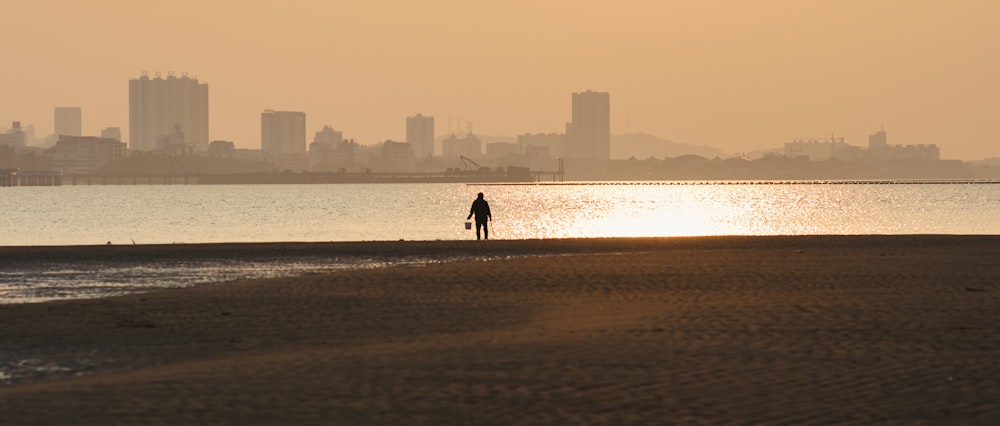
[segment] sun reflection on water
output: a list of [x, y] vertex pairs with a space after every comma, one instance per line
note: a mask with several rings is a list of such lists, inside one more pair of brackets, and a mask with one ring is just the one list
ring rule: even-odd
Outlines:
[[[646, 184], [586, 185], [493, 186], [488, 189], [497, 206], [496, 237], [505, 238], [640, 237], [659, 236], [867, 234], [926, 233], [970, 233], [969, 226], [990, 233], [1000, 232], [1000, 223], [990, 212], [995, 206], [994, 198], [1000, 186], [924, 185], [766, 184], [730, 185], [679, 184], [665, 185]], [[954, 221], [955, 216], [967, 218], [968, 222]]]

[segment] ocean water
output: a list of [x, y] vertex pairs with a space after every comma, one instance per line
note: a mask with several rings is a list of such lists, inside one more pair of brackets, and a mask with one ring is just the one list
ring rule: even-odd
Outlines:
[[484, 192], [494, 215], [490, 237], [505, 239], [640, 236], [860, 234], [1000, 234], [1000, 184], [963, 183], [959, 184], [785, 184], [781, 183], [721, 184], [694, 182], [686, 184], [491, 185], [425, 184], [158, 186], [81, 186], [0, 188], [0, 245], [62, 245], [306, 241], [443, 240], [475, 238], [474, 231], [464, 229], [465, 217], [477, 192]]
[[[512, 185], [422, 184], [151, 186], [81, 186], [0, 188], [0, 245], [21, 246], [237, 242], [449, 240], [475, 239], [475, 230], [465, 230], [466, 217], [476, 193], [483, 191], [492, 208], [491, 239], [670, 236], [860, 234], [1000, 234], [1000, 183], [818, 183], [646, 182], [624, 183]], [[123, 264], [117, 261], [19, 265], [0, 261], [0, 303], [36, 302], [56, 299], [93, 297], [250, 278], [282, 276], [338, 270], [443, 261], [439, 259], [303, 259], [137, 264]]]

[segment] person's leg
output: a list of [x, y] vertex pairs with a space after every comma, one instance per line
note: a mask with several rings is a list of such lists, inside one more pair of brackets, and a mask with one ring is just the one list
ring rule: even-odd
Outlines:
[[487, 239], [488, 241], [489, 236], [488, 225], [487, 227], [487, 222], [484, 221], [483, 224], [484, 239]]
[[476, 230], [477, 240], [481, 240], [481, 236], [480, 231], [484, 224], [478, 221], [476, 223]]

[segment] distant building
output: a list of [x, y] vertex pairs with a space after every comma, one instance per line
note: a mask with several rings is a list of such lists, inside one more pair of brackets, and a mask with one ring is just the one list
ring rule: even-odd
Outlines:
[[236, 151], [235, 144], [231, 141], [217, 140], [209, 143], [207, 151], [207, 154], [212, 157], [225, 158], [233, 157]]
[[903, 145], [889, 145], [885, 130], [881, 130], [870, 135], [867, 149], [845, 143], [843, 138], [831, 138], [827, 140], [795, 140], [784, 145], [784, 154], [788, 157], [808, 157], [808, 161], [824, 161], [832, 158], [845, 161], [877, 161], [881, 162], [890, 161], [940, 161], [940, 150], [935, 144]]
[[264, 154], [306, 154], [306, 114], [302, 112], [266, 110], [261, 115], [261, 149]]
[[195, 151], [206, 151], [209, 140], [208, 84], [199, 82], [196, 78], [184, 76], [179, 78], [171, 74], [165, 79], [158, 77], [151, 79], [146, 75], [129, 81], [129, 113], [130, 135], [129, 142], [131, 149], [141, 151], [152, 151], [158, 149], [158, 141], [165, 135], [173, 134], [178, 125], [184, 131], [186, 143], [190, 144]]
[[328, 145], [332, 148], [336, 148], [339, 144], [343, 142], [343, 132], [334, 130], [331, 126], [327, 125], [320, 131], [315, 133], [313, 143], [318, 143]]
[[[551, 133], [549, 134], [524, 134], [518, 136], [518, 143], [523, 154], [527, 154], [531, 152], [537, 155], [544, 153], [545, 158], [551, 157], [558, 158], [563, 156], [563, 150], [566, 143], [566, 134]], [[538, 148], [545, 148], [543, 150]]]
[[[353, 139], [345, 139], [335, 146], [322, 143], [314, 142], [310, 144], [309, 161], [309, 165], [310, 169], [318, 171], [345, 171], [350, 167], [355, 167], [365, 165], [369, 165], [372, 159], [371, 147], [363, 147], [355, 142]], [[377, 151], [381, 157], [384, 155], [383, 146], [378, 146]]]
[[176, 125], [173, 133], [162, 135], [157, 139], [156, 150], [160, 152], [178, 155], [186, 155], [191, 154], [195, 151], [193, 145], [187, 142], [186, 137], [180, 125]]
[[936, 144], [899, 145], [891, 145], [887, 143], [888, 141], [885, 129], [874, 133], [869, 136], [869, 145], [866, 158], [873, 160], [893, 161], [902, 160], [908, 160], [912, 161], [916, 160], [925, 161], [930, 160], [935, 161], [940, 160], [940, 151]]
[[246, 161], [265, 162], [264, 154], [258, 149], [235, 149], [232, 155], [232, 159], [233, 158]]
[[56, 107], [54, 110], [54, 132], [56, 135], [75, 136], [81, 136], [82, 132], [82, 112], [80, 107]]
[[261, 156], [264, 161], [271, 164], [278, 170], [285, 172], [297, 172], [309, 170], [308, 158], [305, 153], [261, 152]]
[[414, 153], [412, 144], [387, 140], [382, 144], [382, 160], [384, 165], [391, 171], [406, 171], [412, 169], [413, 163]]
[[337, 150], [344, 141], [342, 132], [334, 130], [331, 126], [324, 126], [321, 131], [316, 132], [312, 143], [309, 144], [309, 164], [310, 168], [329, 168], [329, 166], [323, 166], [327, 163], [335, 163], [334, 157], [337, 152]]
[[406, 122], [406, 142], [413, 146], [414, 154], [417, 158], [426, 158], [433, 157], [435, 149], [434, 117], [428, 117], [418, 113], [417, 116], [407, 117]]
[[36, 130], [34, 124], [28, 124], [26, 125], [22, 123], [20, 128], [24, 135], [24, 142], [25, 146], [39, 145], [39, 141], [36, 135]]
[[535, 162], [539, 161], [552, 159], [553, 157], [551, 154], [549, 147], [543, 146], [539, 146], [529, 145], [522, 150], [522, 155], [525, 160], [529, 162]]
[[96, 172], [104, 165], [124, 158], [126, 148], [124, 143], [113, 139], [94, 137], [68, 136], [63, 135], [48, 152], [52, 159], [52, 167], [66, 174], [88, 174]]
[[593, 92], [589, 90], [585, 92], [572, 94], [572, 121], [566, 125], [566, 132], [567, 142], [561, 155], [571, 158], [586, 158], [598, 160], [610, 160], [610, 98], [608, 92]]
[[463, 138], [459, 138], [453, 134], [442, 141], [442, 157], [446, 159], [454, 159], [463, 156], [474, 159], [479, 159], [482, 155], [482, 142], [478, 137], [470, 133]]
[[883, 129], [870, 135], [869, 136], [869, 149], [879, 149], [887, 147], [887, 132]]
[[342, 165], [353, 164], [367, 164], [371, 161], [367, 151], [358, 144], [351, 138], [340, 143], [338, 147], [334, 149], [329, 158], [334, 164]]
[[784, 144], [784, 150], [785, 155], [792, 158], [807, 157], [809, 161], [824, 161], [834, 157], [843, 158], [836, 153], [845, 151], [848, 147], [843, 138], [834, 138], [832, 137], [828, 140], [807, 139], [809, 140], [797, 139]]
[[485, 145], [486, 150], [485, 157], [495, 163], [505, 162], [510, 163], [518, 159], [521, 153], [520, 147], [519, 143], [499, 142], [489, 143]]
[[101, 138], [112, 139], [116, 140], [121, 141], [121, 132], [120, 128], [116, 127], [108, 127], [103, 129], [101, 133]]
[[0, 146], [19, 147], [24, 147], [26, 144], [25, 132], [22, 130], [20, 121], [14, 121], [12, 124], [12, 128], [1, 134], [0, 135]]

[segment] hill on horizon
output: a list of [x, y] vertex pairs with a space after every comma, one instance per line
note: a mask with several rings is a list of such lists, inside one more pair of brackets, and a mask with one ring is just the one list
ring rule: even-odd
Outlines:
[[615, 135], [611, 137], [611, 159], [628, 159], [632, 157], [639, 159], [646, 159], [652, 157], [662, 159], [668, 157], [678, 157], [684, 155], [695, 155], [711, 159], [716, 157], [727, 158], [729, 154], [717, 148], [709, 146], [678, 143], [652, 135], [640, 132]]

